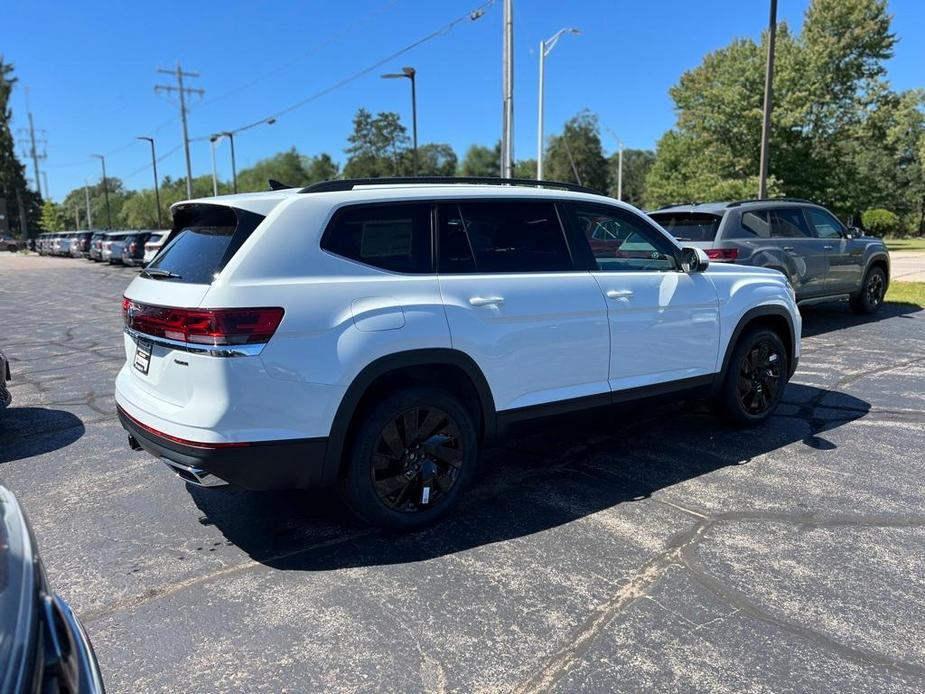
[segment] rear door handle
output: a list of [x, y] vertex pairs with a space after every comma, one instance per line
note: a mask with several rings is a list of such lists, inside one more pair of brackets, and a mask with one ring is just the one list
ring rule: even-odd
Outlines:
[[633, 296], [634, 292], [628, 289], [618, 290], [613, 289], [606, 292], [606, 296], [611, 299], [628, 298]]
[[496, 305], [500, 305], [504, 303], [503, 297], [493, 296], [484, 297], [476, 296], [470, 298], [469, 301], [470, 305], [477, 307], [481, 306]]

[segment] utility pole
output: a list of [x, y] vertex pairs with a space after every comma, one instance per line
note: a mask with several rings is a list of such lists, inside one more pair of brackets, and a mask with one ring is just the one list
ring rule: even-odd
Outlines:
[[769, 144], [771, 121], [773, 86], [774, 62], [776, 31], [777, 0], [770, 0], [770, 10], [764, 98], [760, 159], [759, 186], [758, 195], [759, 199], [767, 198], [767, 177], [769, 153]]
[[514, 77], [513, 64], [513, 13], [512, 0], [504, 0], [503, 11], [503, 106], [500, 168], [502, 178], [513, 178], [514, 168], [513, 139], [513, 81]]
[[75, 221], [75, 229], [80, 231], [80, 214], [78, 205], [75, 203], [74, 207]]
[[188, 199], [193, 197], [192, 188], [191, 160], [190, 155], [187, 120], [186, 95], [191, 94], [204, 95], [204, 89], [183, 87], [183, 77], [199, 78], [199, 73], [193, 72], [183, 72], [179, 60], [175, 70], [157, 69], [158, 73], [174, 75], [177, 81], [177, 85], [155, 85], [155, 91], [169, 93], [176, 92], [179, 97], [180, 114], [185, 155], [187, 178], [186, 182]]
[[[21, 134], [28, 134], [28, 139], [20, 139], [20, 143], [29, 147], [29, 156], [32, 160], [34, 168], [34, 173], [35, 187], [41, 198], [47, 197], [47, 188], [43, 197], [41, 183], [42, 179], [40, 173], [39, 160], [47, 158], [46, 152], [39, 153], [38, 145], [47, 145], [47, 141], [42, 137], [36, 138], [36, 130], [34, 126], [33, 116], [31, 109], [28, 105], [28, 86], [26, 92], [29, 127], [27, 131], [22, 129], [17, 130]], [[38, 131], [44, 133], [44, 130]]]
[[17, 188], [16, 191], [21, 231], [21, 237], [24, 241], [28, 239], [28, 228], [25, 208], [23, 203], [21, 191]]
[[218, 196], [218, 187], [216, 167], [215, 150], [216, 143], [217, 143], [221, 136], [217, 135], [212, 135], [209, 139], [211, 155], [212, 178], [213, 190], [213, 196]]
[[86, 212], [88, 229], [92, 229], [92, 217], [90, 201], [89, 191], [86, 179], [84, 188], [85, 192]]
[[154, 180], [154, 188], [156, 204], [156, 213], [158, 229], [163, 229], [162, 223], [160, 199], [159, 194], [159, 186], [156, 165], [156, 159], [154, 139], [153, 137], [140, 136], [136, 139], [148, 141], [150, 145], [152, 161], [152, 165]]
[[618, 167], [617, 190], [617, 199], [622, 201], [622, 190], [623, 168], [623, 156], [624, 144], [621, 138], [610, 128], [606, 128], [606, 131], [614, 138], [618, 145]]
[[43, 198], [47, 199], [51, 199], [50, 191], [48, 181], [47, 172], [43, 170], [41, 173], [44, 186], [44, 194]]
[[102, 167], [102, 181], [107, 214], [108, 225], [108, 229], [112, 230], [112, 222], [111, 211], [108, 192], [108, 184], [107, 180], [104, 155], [94, 154], [90, 156], [100, 159]]

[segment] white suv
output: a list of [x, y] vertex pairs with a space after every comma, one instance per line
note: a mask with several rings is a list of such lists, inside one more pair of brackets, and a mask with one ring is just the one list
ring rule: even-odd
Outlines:
[[231, 483], [253, 490], [338, 485], [349, 506], [367, 522], [398, 529], [417, 528], [444, 515], [473, 477], [480, 446], [496, 441], [514, 421], [657, 395], [709, 395], [732, 421], [749, 426], [764, 421], [774, 410], [799, 359], [801, 320], [787, 279], [774, 269], [710, 264], [702, 250], [681, 247], [647, 217], [628, 205], [567, 184], [470, 179], [333, 180], [304, 188], [203, 199], [173, 205], [174, 227], [160, 255], [127, 287], [124, 300], [126, 362], [115, 381], [118, 412], [133, 447], [148, 450], [193, 484]]

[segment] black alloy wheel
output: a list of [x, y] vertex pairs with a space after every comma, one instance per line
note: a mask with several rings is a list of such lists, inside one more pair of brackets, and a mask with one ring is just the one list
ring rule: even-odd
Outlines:
[[743, 409], [751, 415], [762, 415], [775, 403], [781, 375], [780, 367], [782, 362], [781, 355], [776, 352], [775, 347], [770, 340], [761, 340], [756, 343], [741, 362], [738, 385], [739, 400]]
[[478, 429], [475, 424], [477, 416], [453, 394], [438, 388], [410, 384], [382, 398], [363, 412], [352, 430], [340, 485], [341, 494], [348, 507], [365, 522], [394, 531], [414, 530], [433, 524], [452, 508], [473, 476], [478, 458]]
[[380, 433], [373, 452], [373, 464], [370, 468], [376, 493], [381, 501], [390, 509], [405, 513], [415, 513], [433, 508], [442, 501], [459, 478], [464, 456], [459, 427], [449, 414], [436, 407], [414, 407], [400, 413], [387, 423]]

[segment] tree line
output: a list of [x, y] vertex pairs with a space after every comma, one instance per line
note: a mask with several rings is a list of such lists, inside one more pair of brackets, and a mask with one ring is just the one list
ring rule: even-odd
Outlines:
[[[925, 233], [925, 90], [894, 91], [886, 78], [885, 62], [892, 56], [896, 41], [885, 0], [810, 0], [799, 35], [792, 33], [786, 23], [778, 24], [769, 173], [769, 194], [806, 198], [824, 204], [852, 224], [870, 220], [879, 233]], [[670, 91], [677, 116], [675, 125], [659, 139], [655, 150], [628, 149], [623, 152], [622, 199], [644, 209], [671, 203], [752, 198], [757, 194], [764, 74], [768, 36], [755, 40], [742, 37], [705, 56], [698, 66], [684, 73]], [[407, 129], [396, 112], [373, 113], [361, 107], [355, 114], [342, 169], [328, 152], [309, 156], [293, 148], [261, 161], [238, 174], [239, 191], [265, 190], [270, 177], [296, 187], [335, 177], [410, 176], [416, 168]], [[545, 178], [573, 182], [616, 196], [619, 155], [605, 155], [598, 117], [583, 109], [546, 141]], [[460, 158], [449, 144], [427, 143], [417, 149], [417, 173], [432, 176], [499, 176], [500, 145], [473, 144]], [[114, 227], [148, 228], [157, 224], [153, 190], [128, 191], [116, 177], [108, 180]], [[68, 194], [60, 205], [45, 203], [45, 226], [74, 226], [76, 214], [83, 215], [84, 192], [82, 187]], [[163, 208], [186, 197], [183, 180], [164, 178], [161, 193]], [[102, 185], [90, 189], [94, 225], [106, 219]], [[211, 176], [201, 176], [193, 180], [194, 196], [212, 195]], [[516, 177], [535, 178], [536, 160], [516, 161]], [[231, 184], [222, 180], [219, 193], [230, 192]]]

